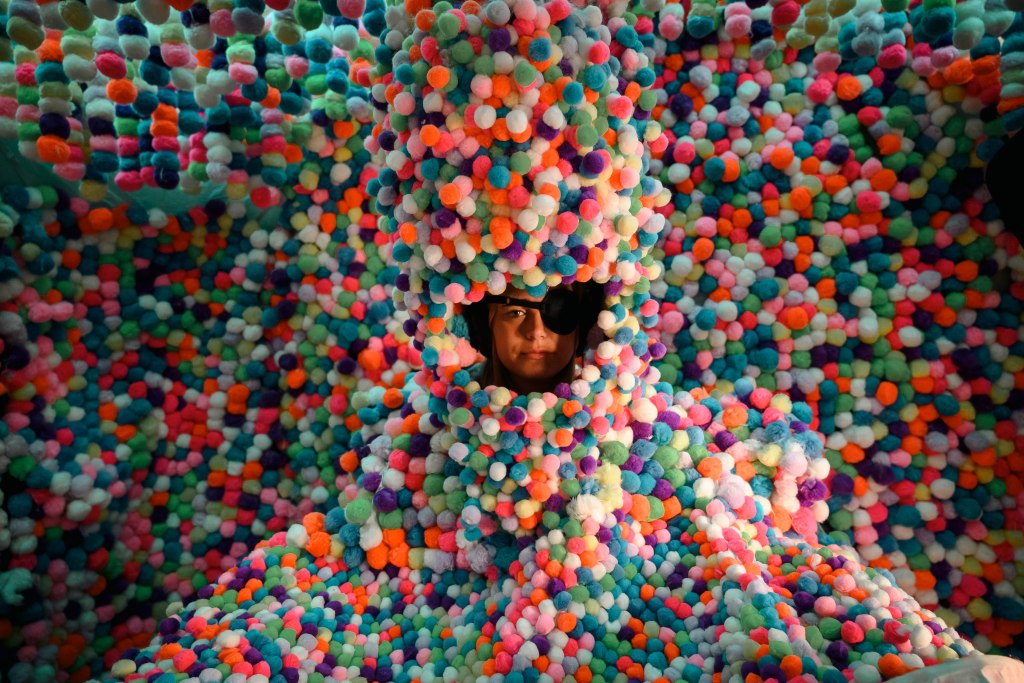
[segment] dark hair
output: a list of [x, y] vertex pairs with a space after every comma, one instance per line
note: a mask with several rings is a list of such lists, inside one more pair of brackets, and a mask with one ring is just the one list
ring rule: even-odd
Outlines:
[[[486, 385], [509, 386], [511, 380], [505, 367], [498, 361], [490, 326], [489, 303], [479, 302], [466, 307], [463, 313], [469, 330], [469, 340], [472, 346], [487, 358], [480, 380]], [[605, 296], [603, 284], [592, 282], [570, 284], [570, 291], [576, 294], [580, 309], [579, 325], [574, 333], [577, 335], [575, 357], [582, 355], [586, 350], [588, 337], [605, 305]], [[571, 381], [575, 362], [575, 358], [554, 378], [555, 384]]]

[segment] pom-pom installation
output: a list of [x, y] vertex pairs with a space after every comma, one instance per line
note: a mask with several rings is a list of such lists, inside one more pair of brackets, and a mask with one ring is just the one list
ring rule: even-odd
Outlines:
[[[13, 0], [0, 41], [0, 130], [10, 162], [0, 195], [0, 356], [5, 407], [0, 458], [0, 662], [15, 681], [250, 675], [382, 680], [566, 680], [747, 678], [885, 679], [971, 650], [1009, 651], [1024, 628], [1021, 547], [1024, 262], [983, 186], [983, 169], [1007, 135], [1022, 127], [1022, 20], [1001, 2], [616, 3], [584, 8], [561, 2], [419, 3], [34, 2]], [[512, 285], [535, 293], [579, 279], [605, 285], [602, 336], [573, 384], [530, 397], [478, 386], [468, 368], [477, 358], [459, 334], [459, 307]]]

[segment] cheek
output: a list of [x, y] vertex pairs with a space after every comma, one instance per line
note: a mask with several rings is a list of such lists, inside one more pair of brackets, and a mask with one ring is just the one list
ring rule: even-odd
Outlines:
[[513, 331], [500, 324], [497, 324], [492, 327], [495, 354], [500, 362], [507, 367], [512, 362]]
[[576, 339], [575, 335], [561, 336], [557, 347], [558, 351], [557, 355], [561, 362], [562, 366], [568, 363], [575, 355]]

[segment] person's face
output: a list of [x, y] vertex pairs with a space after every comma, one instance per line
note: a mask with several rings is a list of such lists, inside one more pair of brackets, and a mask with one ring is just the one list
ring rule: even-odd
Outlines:
[[[550, 391], [554, 389], [554, 380], [574, 358], [577, 332], [564, 335], [555, 333], [545, 326], [539, 310], [507, 304], [493, 303], [489, 309], [490, 327], [492, 332], [497, 360], [505, 369], [514, 384], [513, 389], [521, 393]], [[543, 299], [531, 296], [521, 290], [513, 288], [506, 291], [506, 295], [512, 298], [537, 302]]]

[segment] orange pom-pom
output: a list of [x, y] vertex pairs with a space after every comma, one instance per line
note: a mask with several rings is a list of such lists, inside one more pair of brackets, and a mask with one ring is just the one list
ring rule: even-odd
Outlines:
[[115, 103], [125, 105], [133, 103], [137, 97], [137, 90], [133, 82], [128, 79], [117, 79], [109, 82], [107, 86], [107, 94], [109, 99]]
[[41, 160], [48, 163], [58, 164], [67, 162], [70, 159], [71, 153], [70, 147], [64, 139], [54, 135], [44, 135], [37, 140], [36, 146]]
[[448, 69], [443, 66], [434, 66], [429, 69], [427, 75], [427, 82], [433, 87], [439, 89], [443, 88], [448, 85], [451, 76]]
[[440, 188], [439, 193], [439, 197], [443, 205], [453, 208], [462, 197], [462, 193], [458, 186], [453, 183], [448, 183]]
[[62, 62], [64, 57], [63, 53], [60, 47], [60, 41], [53, 39], [47, 39], [36, 49], [36, 53], [41, 61]]
[[714, 243], [708, 238], [704, 237], [700, 237], [695, 240], [693, 247], [693, 256], [700, 261], [705, 261], [710, 258], [714, 251]]
[[405, 0], [404, 5], [407, 16], [415, 17], [421, 10], [425, 10], [430, 8], [432, 4], [431, 0]]
[[421, 30], [427, 32], [430, 30], [436, 18], [436, 16], [434, 12], [428, 9], [425, 9], [418, 12], [415, 17], [416, 27]]
[[322, 513], [312, 512], [314, 513], [309, 513], [304, 516], [302, 522], [304, 528], [308, 534], [312, 535], [319, 531], [323, 531], [324, 527], [324, 521], [325, 515]]
[[324, 557], [330, 552], [331, 544], [331, 536], [324, 531], [319, 531], [312, 534], [306, 546], [306, 550], [315, 557]]
[[101, 207], [90, 210], [86, 217], [87, 227], [87, 232], [96, 233], [106, 231], [112, 227], [114, 218], [112, 212], [106, 208]]
[[370, 371], [375, 371], [380, 369], [384, 362], [383, 355], [378, 351], [371, 349], [363, 349], [358, 355], [358, 364], [363, 368]]
[[420, 130], [420, 137], [422, 142], [429, 147], [436, 145], [441, 137], [439, 129], [435, 126], [430, 124], [426, 124]]

